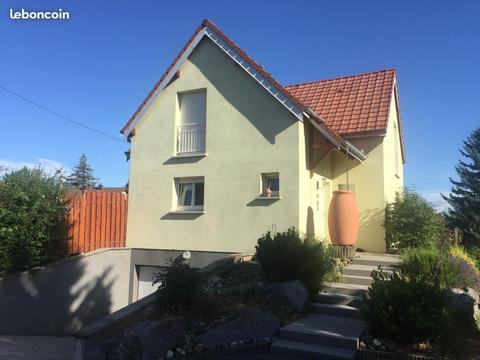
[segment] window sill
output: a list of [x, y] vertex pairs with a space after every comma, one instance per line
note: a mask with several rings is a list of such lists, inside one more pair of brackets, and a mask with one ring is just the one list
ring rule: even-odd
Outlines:
[[172, 210], [174, 211], [169, 211], [168, 214], [177, 215], [190, 215], [188, 214], [196, 215], [205, 214], [205, 211], [203, 210]]
[[258, 196], [257, 199], [260, 200], [279, 200], [283, 198], [280, 196]]
[[179, 154], [175, 154], [171, 157], [172, 159], [181, 158], [201, 157], [206, 157], [207, 155], [207, 153], [181, 153]]

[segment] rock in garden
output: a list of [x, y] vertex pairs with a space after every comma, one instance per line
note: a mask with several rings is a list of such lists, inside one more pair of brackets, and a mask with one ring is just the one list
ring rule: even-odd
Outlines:
[[396, 350], [396, 348], [395, 343], [391, 340], [387, 338], [385, 338], [383, 339], [383, 343], [385, 346], [387, 351], [388, 351], [392, 352]]
[[214, 350], [217, 344], [229, 344], [232, 346], [236, 346], [240, 340], [247, 338], [262, 338], [275, 336], [280, 326], [280, 321], [276, 316], [267, 314], [260, 310], [255, 308], [243, 310], [236, 318], [209, 330], [196, 338], [197, 342], [204, 344], [206, 350]]
[[470, 322], [475, 321], [475, 315], [478, 311], [478, 293], [474, 290], [470, 288], [466, 291], [462, 289], [458, 288], [449, 289], [449, 294], [452, 300], [452, 303], [455, 310], [456, 314], [464, 320]]
[[478, 305], [480, 304], [480, 296], [478, 292], [472, 288], [467, 288], [467, 292], [469, 296], [475, 300], [475, 304]]
[[308, 292], [303, 283], [298, 280], [293, 280], [285, 282], [273, 284], [257, 289], [256, 294], [257, 299], [263, 303], [268, 304], [298, 312], [300, 312], [304, 310], [308, 301], [309, 296]]
[[373, 338], [371, 342], [374, 347], [378, 347], [382, 345], [382, 343], [379, 339], [375, 338]]

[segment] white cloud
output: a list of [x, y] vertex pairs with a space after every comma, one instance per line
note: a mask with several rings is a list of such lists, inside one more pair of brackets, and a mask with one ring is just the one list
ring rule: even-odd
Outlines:
[[34, 168], [40, 166], [48, 173], [53, 173], [61, 168], [66, 173], [70, 172], [70, 169], [62, 164], [54, 160], [48, 159], [38, 158], [37, 162], [19, 161], [3, 159], [0, 159], [0, 169], [4, 168], [8, 171], [16, 170], [20, 169], [24, 167], [30, 168]]
[[419, 194], [426, 200], [438, 211], [443, 212], [441, 211], [446, 211], [449, 207], [448, 203], [442, 198], [441, 194], [447, 196], [450, 194], [450, 190], [425, 190], [423, 191], [418, 191]]

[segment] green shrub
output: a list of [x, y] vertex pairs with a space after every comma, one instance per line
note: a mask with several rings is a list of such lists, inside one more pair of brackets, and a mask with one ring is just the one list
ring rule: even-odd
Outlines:
[[66, 216], [68, 212], [67, 203], [64, 199], [64, 183], [61, 173], [50, 175], [40, 168], [31, 169], [24, 168], [4, 175], [0, 179], [0, 277], [14, 272], [27, 270], [33, 267], [43, 265], [62, 255], [60, 246], [65, 244], [66, 232]]
[[401, 270], [402, 274], [417, 281], [432, 282], [438, 282], [439, 286], [446, 287], [471, 287], [480, 291], [480, 272], [476, 267], [475, 262], [463, 248], [459, 246], [454, 246], [447, 249], [427, 249], [417, 248], [407, 249], [402, 256]]
[[193, 268], [184, 261], [183, 257], [180, 256], [170, 261], [170, 265], [165, 272], [157, 274], [155, 281], [156, 282], [160, 283], [159, 291], [162, 291], [161, 301], [166, 305], [182, 309], [190, 306], [194, 304], [200, 289], [201, 283], [201, 276], [197, 268]]
[[471, 248], [467, 248], [466, 250], [469, 256], [475, 263], [476, 268], [480, 271], [480, 247], [469, 247]]
[[372, 329], [404, 343], [409, 343], [421, 341], [430, 341], [437, 342], [442, 340], [447, 335], [452, 319], [452, 310], [449, 297], [446, 289], [432, 283], [409, 278], [399, 273], [388, 274], [382, 271], [372, 272], [373, 282], [368, 291], [361, 309], [364, 317]]
[[394, 202], [386, 204], [385, 219], [386, 239], [390, 252], [401, 252], [404, 248], [419, 247], [435, 247], [443, 231], [444, 225], [441, 216], [418, 194], [409, 190], [405, 190], [402, 194], [397, 194]]
[[413, 248], [405, 250], [402, 256], [401, 269], [402, 275], [412, 280], [419, 282], [428, 283], [434, 286], [444, 287], [454, 287], [459, 286], [462, 282], [459, 270], [450, 260], [448, 252], [434, 248]]
[[459, 246], [454, 246], [449, 249], [449, 261], [455, 269], [458, 275], [458, 281], [456, 285], [458, 287], [471, 287], [480, 292], [480, 272], [476, 266], [476, 261], [469, 254], [465, 249]]
[[336, 270], [336, 264], [330, 248], [323, 243], [311, 238], [302, 238], [295, 228], [290, 228], [285, 232], [276, 234], [273, 238], [270, 231], [259, 239], [256, 247], [255, 260], [259, 262], [263, 271], [268, 279], [275, 281], [285, 281], [297, 279], [301, 281], [309, 291], [311, 297], [316, 296], [321, 286], [322, 281], [335, 274]]

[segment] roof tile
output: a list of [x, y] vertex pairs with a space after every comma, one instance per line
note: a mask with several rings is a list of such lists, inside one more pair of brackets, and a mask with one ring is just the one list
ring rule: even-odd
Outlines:
[[310, 107], [325, 120], [327, 124], [342, 135], [346, 135], [366, 131], [386, 130], [388, 122], [388, 112], [394, 87], [395, 75], [395, 70], [391, 69], [376, 72], [327, 80], [286, 86], [286, 89], [301, 102]]

